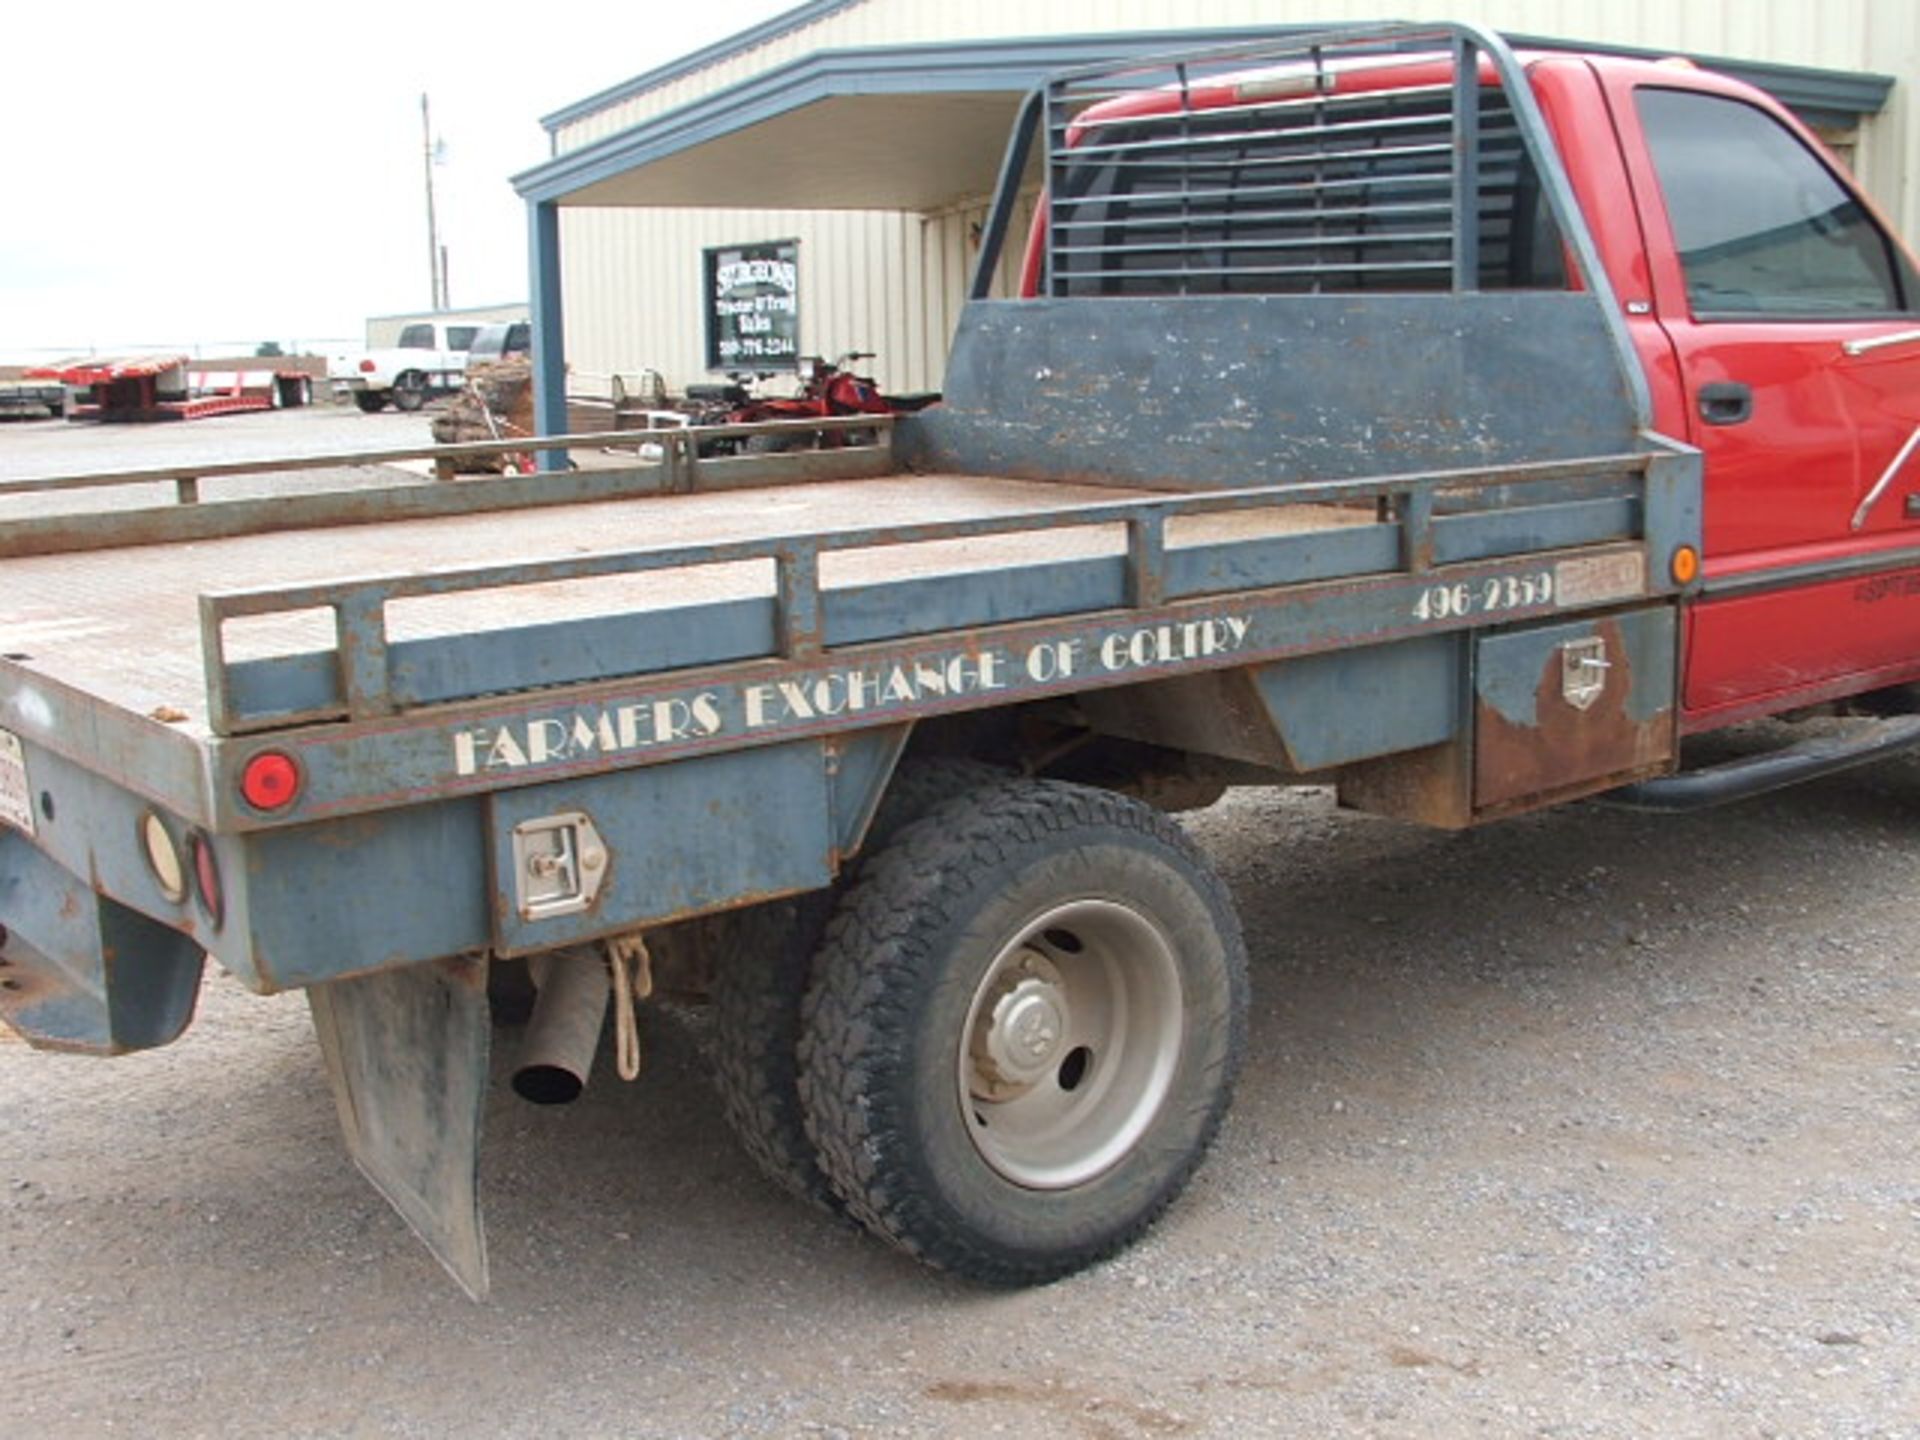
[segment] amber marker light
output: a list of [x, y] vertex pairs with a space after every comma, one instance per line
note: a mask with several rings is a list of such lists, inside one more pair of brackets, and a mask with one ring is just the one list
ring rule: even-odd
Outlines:
[[295, 761], [286, 754], [275, 751], [266, 751], [252, 757], [245, 763], [240, 780], [241, 794], [248, 804], [259, 811], [272, 812], [287, 808], [298, 798], [302, 787], [301, 773]]
[[1699, 554], [1691, 545], [1682, 545], [1675, 548], [1670, 559], [1670, 573], [1673, 580], [1677, 585], [1684, 586], [1691, 584], [1699, 575]]

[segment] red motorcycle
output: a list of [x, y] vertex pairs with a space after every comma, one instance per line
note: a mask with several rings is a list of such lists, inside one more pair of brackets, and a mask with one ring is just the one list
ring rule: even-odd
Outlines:
[[[919, 409], [939, 398], [935, 395], [886, 396], [872, 378], [851, 371], [853, 363], [874, 358], [873, 352], [853, 351], [830, 363], [823, 357], [802, 357], [801, 385], [793, 396], [758, 397], [749, 390], [751, 381], [771, 378], [768, 374], [731, 376], [728, 385], [689, 386], [687, 393], [696, 425], [735, 425], [777, 421], [811, 420], [868, 414], [897, 414]], [[700, 443], [700, 455], [759, 453], [873, 443], [874, 430], [838, 427], [821, 430], [720, 438]]]

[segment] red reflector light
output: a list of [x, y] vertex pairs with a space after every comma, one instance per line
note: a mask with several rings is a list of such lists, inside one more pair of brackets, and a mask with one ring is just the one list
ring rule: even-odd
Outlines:
[[217, 860], [211, 840], [203, 833], [196, 831], [189, 835], [189, 848], [198, 900], [216, 932], [222, 927], [224, 919], [224, 899]]
[[257, 810], [273, 811], [285, 808], [298, 798], [301, 788], [301, 775], [295, 762], [284, 753], [269, 751], [254, 756], [246, 764], [241, 774], [240, 789], [245, 800]]
[[363, 359], [359, 364], [359, 370], [363, 373], [373, 373], [377, 368], [375, 363], [370, 359]]

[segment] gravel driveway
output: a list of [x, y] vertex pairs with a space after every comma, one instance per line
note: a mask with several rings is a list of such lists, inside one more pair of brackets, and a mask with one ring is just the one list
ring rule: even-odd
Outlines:
[[1920, 971], [1910, 947], [1920, 883], [1920, 763], [1893, 762], [1713, 816], [1667, 821], [1585, 806], [1456, 837], [1336, 812], [1323, 792], [1238, 794], [1190, 823], [1233, 887], [1251, 938], [1255, 988], [1251, 1060], [1219, 1147], [1188, 1195], [1142, 1246], [1094, 1271], [1038, 1292], [986, 1294], [931, 1275], [761, 1183], [718, 1122], [697, 1017], [654, 1016], [647, 1076], [633, 1088], [602, 1078], [574, 1108], [536, 1112], [495, 1087], [484, 1166], [496, 1289], [485, 1307], [465, 1301], [344, 1160], [301, 999], [258, 1000], [210, 979], [199, 1024], [171, 1050], [108, 1063], [0, 1047], [0, 1434], [644, 1436], [1920, 1436]]

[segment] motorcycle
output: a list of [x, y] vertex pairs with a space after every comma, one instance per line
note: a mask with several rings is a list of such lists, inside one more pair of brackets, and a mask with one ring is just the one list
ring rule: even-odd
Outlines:
[[[696, 427], [903, 413], [920, 409], [940, 398], [936, 394], [890, 396], [882, 394], [875, 380], [850, 369], [855, 363], [874, 358], [873, 352], [850, 351], [830, 362], [823, 357], [802, 357], [801, 386], [793, 396], [757, 396], [749, 386], [772, 378], [770, 373], [730, 375], [726, 385], [688, 386], [689, 411]], [[870, 429], [839, 428], [720, 438], [698, 442], [700, 456], [767, 453], [806, 448], [831, 448], [872, 443], [876, 433]]]

